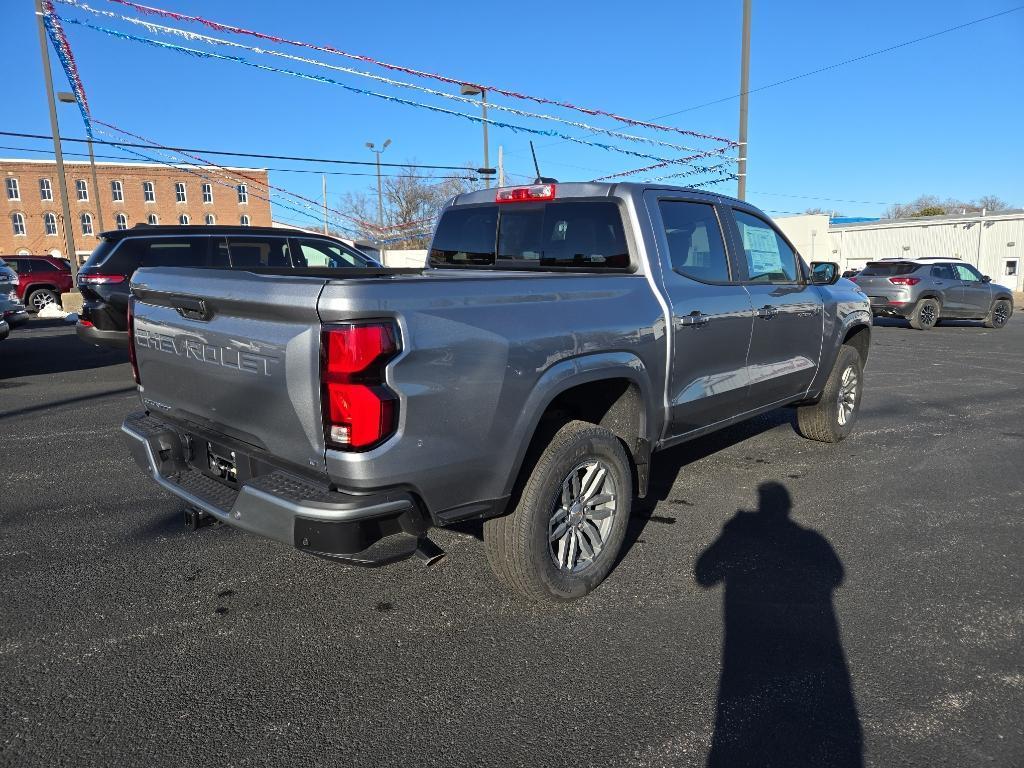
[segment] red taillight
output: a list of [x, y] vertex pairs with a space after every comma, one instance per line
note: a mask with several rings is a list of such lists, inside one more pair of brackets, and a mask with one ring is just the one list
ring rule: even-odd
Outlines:
[[503, 188], [498, 190], [495, 199], [497, 203], [543, 201], [555, 199], [556, 184], [539, 184], [522, 187]]
[[137, 385], [141, 384], [136, 352], [135, 345], [134, 320], [132, 309], [133, 301], [129, 300], [127, 311], [128, 347], [129, 360], [132, 370], [134, 380]]
[[79, 274], [78, 280], [80, 284], [91, 284], [95, 285], [104, 284], [112, 284], [124, 282], [127, 278], [123, 275], [101, 274]]
[[373, 322], [335, 326], [324, 329], [321, 340], [321, 400], [326, 442], [329, 446], [348, 450], [370, 448], [387, 438], [396, 430], [398, 410], [397, 398], [385, 385], [385, 369], [387, 364], [399, 351], [396, 328], [390, 323]]
[[909, 277], [893, 277], [888, 279], [892, 284], [899, 285], [913, 286], [920, 282], [921, 278]]
[[84, 327], [94, 327], [94, 325], [91, 321], [84, 319], [79, 319], [78, 323]]

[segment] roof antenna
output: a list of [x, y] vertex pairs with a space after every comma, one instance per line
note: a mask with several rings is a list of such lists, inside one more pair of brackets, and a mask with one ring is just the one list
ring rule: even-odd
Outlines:
[[550, 184], [557, 183], [557, 179], [542, 176], [539, 167], [533, 142], [530, 140], [529, 142], [536, 173], [535, 184]]

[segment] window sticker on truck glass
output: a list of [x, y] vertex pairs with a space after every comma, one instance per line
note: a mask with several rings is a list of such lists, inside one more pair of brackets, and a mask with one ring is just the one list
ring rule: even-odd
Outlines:
[[788, 282], [796, 280], [795, 254], [767, 223], [745, 212], [736, 210], [735, 215], [740, 232], [747, 262], [749, 279], [753, 281], [776, 282]]

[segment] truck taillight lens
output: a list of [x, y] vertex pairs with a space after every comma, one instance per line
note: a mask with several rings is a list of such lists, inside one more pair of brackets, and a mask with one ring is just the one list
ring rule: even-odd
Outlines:
[[133, 308], [133, 301], [129, 300], [127, 311], [128, 350], [129, 359], [134, 380], [137, 385], [141, 384], [137, 360], [135, 343], [134, 320], [132, 308]]
[[913, 286], [920, 282], [921, 278], [911, 277], [893, 277], [889, 278], [889, 282], [896, 285], [909, 286]]
[[349, 450], [364, 450], [375, 446], [393, 434], [397, 426], [398, 399], [386, 385], [385, 376], [386, 364], [400, 352], [396, 327], [390, 322], [369, 322], [331, 326], [323, 330], [321, 340], [321, 399], [326, 443], [331, 447]]

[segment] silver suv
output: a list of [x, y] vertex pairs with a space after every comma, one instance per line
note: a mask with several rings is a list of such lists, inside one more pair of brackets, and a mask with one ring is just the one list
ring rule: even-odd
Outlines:
[[873, 315], [906, 318], [914, 329], [928, 330], [942, 319], [963, 319], [982, 320], [988, 328], [1003, 328], [1013, 311], [1013, 296], [1008, 288], [991, 282], [989, 277], [981, 274], [973, 265], [959, 259], [940, 257], [927, 257], [916, 259], [886, 259], [867, 263], [864, 269], [852, 279], [869, 296]]

